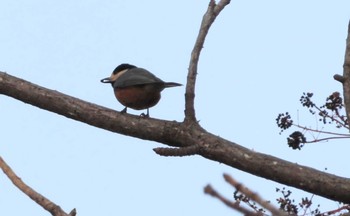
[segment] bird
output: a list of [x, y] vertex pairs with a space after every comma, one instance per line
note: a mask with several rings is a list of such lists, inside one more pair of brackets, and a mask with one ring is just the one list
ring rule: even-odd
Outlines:
[[148, 109], [146, 114], [142, 113], [141, 116], [145, 117], [149, 117], [149, 108], [155, 106], [159, 101], [161, 97], [161, 92], [166, 88], [180, 86], [182, 86], [182, 84], [174, 82], [165, 82], [147, 70], [142, 68], [137, 67], [131, 64], [123, 63], [116, 67], [112, 73], [110, 77], [105, 78], [100, 81], [103, 83], [109, 83], [112, 85], [116, 99], [125, 107], [120, 113], [127, 113], [127, 108], [131, 108], [137, 110]]

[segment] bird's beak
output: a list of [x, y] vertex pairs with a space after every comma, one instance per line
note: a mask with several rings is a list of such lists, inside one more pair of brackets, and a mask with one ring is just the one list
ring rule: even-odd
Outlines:
[[103, 83], [112, 83], [112, 82], [109, 77], [107, 78], [105, 78], [100, 81]]

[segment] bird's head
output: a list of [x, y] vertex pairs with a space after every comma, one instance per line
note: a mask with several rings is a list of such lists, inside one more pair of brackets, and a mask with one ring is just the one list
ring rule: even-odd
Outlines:
[[124, 63], [116, 67], [114, 71], [112, 73], [110, 77], [105, 78], [100, 81], [103, 83], [109, 83], [113, 84], [120, 76], [130, 69], [135, 68], [136, 68], [136, 66]]

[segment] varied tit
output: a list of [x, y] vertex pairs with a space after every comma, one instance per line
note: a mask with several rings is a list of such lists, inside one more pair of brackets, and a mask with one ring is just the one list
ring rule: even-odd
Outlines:
[[113, 87], [115, 96], [120, 103], [126, 107], [120, 112], [126, 113], [128, 107], [137, 110], [147, 109], [147, 114], [142, 113], [141, 116], [149, 117], [149, 108], [155, 106], [159, 101], [161, 97], [161, 91], [165, 88], [172, 87], [181, 86], [181, 84], [173, 82], [165, 82], [160, 79], [150, 72], [142, 68], [139, 68], [133, 65], [127, 64], [122, 64], [115, 68], [115, 69], [109, 78], [105, 78], [100, 81], [103, 83], [111, 83], [112, 87]]

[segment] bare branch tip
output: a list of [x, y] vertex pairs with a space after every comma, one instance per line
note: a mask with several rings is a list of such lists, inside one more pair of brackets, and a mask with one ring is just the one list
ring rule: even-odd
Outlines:
[[228, 174], [224, 173], [223, 176], [225, 180], [229, 178], [230, 176]]
[[208, 184], [208, 185], [204, 187], [204, 193], [207, 194], [212, 195], [210, 196], [215, 196], [216, 195], [216, 191], [211, 187], [212, 186]]
[[236, 187], [237, 190], [239, 186], [240, 188], [240, 183], [239, 183], [232, 177], [228, 174], [223, 174], [223, 176], [226, 182], [230, 184], [234, 187]]
[[76, 216], [77, 212], [75, 208], [73, 209], [72, 209], [68, 216]]
[[154, 148], [153, 151], [159, 155], [164, 156], [178, 156], [180, 157], [185, 156], [189, 156], [193, 155], [198, 154], [199, 150], [199, 147], [196, 145], [191, 146], [178, 148], [163, 148], [165, 147]]
[[333, 77], [335, 80], [340, 82], [343, 83], [345, 82], [345, 78], [341, 75], [337, 74], [336, 73]]
[[209, 7], [215, 7], [216, 5], [216, 4], [215, 0], [210, 0], [209, 5]]

